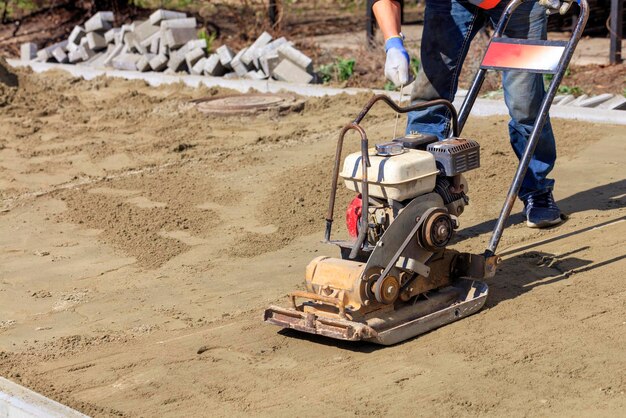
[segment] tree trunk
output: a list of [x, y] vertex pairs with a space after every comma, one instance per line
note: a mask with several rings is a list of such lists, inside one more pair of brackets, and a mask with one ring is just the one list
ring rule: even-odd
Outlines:
[[100, 11], [113, 11], [116, 15], [120, 12], [124, 12], [129, 8], [130, 4], [129, 0], [92, 0], [92, 8], [95, 12]]

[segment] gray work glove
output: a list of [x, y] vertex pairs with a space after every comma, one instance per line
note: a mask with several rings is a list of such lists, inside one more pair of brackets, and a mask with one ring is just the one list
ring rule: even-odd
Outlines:
[[404, 46], [402, 38], [394, 37], [386, 41], [385, 48], [386, 52], [385, 75], [395, 86], [405, 86], [409, 83], [410, 77], [409, 55]]
[[559, 14], [563, 15], [567, 13], [570, 8], [572, 3], [575, 0], [539, 0], [539, 4], [547, 9], [546, 14], [550, 15], [558, 12]]

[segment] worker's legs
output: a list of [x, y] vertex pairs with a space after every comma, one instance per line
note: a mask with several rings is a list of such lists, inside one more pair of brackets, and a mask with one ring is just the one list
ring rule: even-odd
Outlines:
[[[541, 74], [513, 71], [505, 71], [503, 75], [503, 83], [504, 95], [511, 119], [509, 126], [510, 140], [515, 153], [520, 158], [525, 148], [527, 141], [539, 112], [541, 103], [545, 96], [544, 82]], [[539, 142], [532, 158], [526, 175], [523, 181], [519, 196], [523, 199], [530, 195], [552, 190], [555, 181], [547, 178], [554, 165], [556, 158], [555, 140], [549, 118], [541, 133]], [[547, 33], [547, 17], [544, 8], [536, 2], [529, 2], [521, 5], [512, 16], [504, 35], [512, 38], [533, 39], [546, 39]], [[506, 5], [505, 1], [487, 13], [496, 25]]]
[[[426, 0], [426, 6], [421, 47], [421, 66], [412, 95], [413, 102], [426, 101], [440, 98], [453, 101], [458, 85], [458, 80], [465, 57], [472, 39], [485, 22], [483, 14], [466, 0]], [[407, 133], [413, 132], [428, 133], [436, 135], [440, 138], [446, 138], [450, 127], [450, 113], [444, 108], [437, 107], [421, 111], [410, 112], [408, 116]]]

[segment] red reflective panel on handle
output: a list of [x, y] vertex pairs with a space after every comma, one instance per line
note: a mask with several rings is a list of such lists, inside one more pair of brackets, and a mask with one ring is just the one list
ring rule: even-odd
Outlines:
[[496, 5], [500, 3], [500, 0], [484, 0], [478, 4], [479, 7], [483, 9], [491, 9], [495, 7]]
[[565, 48], [564, 46], [544, 45], [534, 45], [514, 43], [501, 42], [491, 42], [481, 65], [483, 68], [487, 68], [511, 70], [520, 70], [537, 72], [554, 73], [556, 70]]

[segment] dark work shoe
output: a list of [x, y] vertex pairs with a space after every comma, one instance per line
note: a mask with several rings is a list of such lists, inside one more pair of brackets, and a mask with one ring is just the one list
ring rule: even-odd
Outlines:
[[551, 191], [547, 191], [531, 195], [524, 199], [525, 209], [525, 213], [527, 217], [527, 226], [534, 228], [543, 228], [556, 225], [562, 222], [561, 212], [555, 202]]

